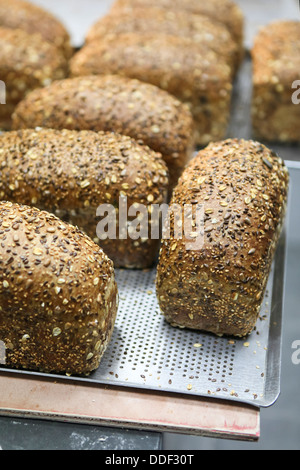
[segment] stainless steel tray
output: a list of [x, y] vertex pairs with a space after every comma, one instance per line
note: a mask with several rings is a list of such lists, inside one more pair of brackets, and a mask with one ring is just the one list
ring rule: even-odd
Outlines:
[[98, 382], [172, 392], [220, 398], [266, 407], [271, 405], [277, 400], [280, 390], [281, 337], [285, 254], [285, 231], [282, 235], [270, 275], [267, 289], [256, 329], [249, 337], [242, 339], [220, 338], [210, 334], [175, 328], [168, 324], [160, 312], [155, 293], [155, 270], [140, 273], [136, 272], [118, 271], [117, 276], [120, 292], [120, 312], [113, 338], [99, 369], [90, 379]]
[[[222, 338], [209, 334], [175, 328], [168, 324], [160, 312], [155, 291], [155, 280], [156, 270], [140, 271], [117, 270], [117, 280], [119, 288], [120, 302], [119, 314], [111, 341], [98, 370], [88, 377], [69, 377], [71, 381], [86, 382], [177, 393], [231, 400], [254, 405], [258, 407], [268, 407], [276, 401], [280, 391], [281, 339], [285, 252], [285, 230], [281, 238], [273, 265], [259, 319], [255, 331], [245, 339]], [[19, 371], [3, 368], [2, 371], [40, 376], [50, 375], [27, 371]], [[50, 377], [62, 377], [52, 373]]]

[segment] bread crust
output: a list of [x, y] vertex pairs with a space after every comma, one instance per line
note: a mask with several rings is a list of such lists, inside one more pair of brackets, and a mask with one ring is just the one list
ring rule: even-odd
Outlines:
[[59, 373], [71, 375], [87, 375], [98, 367], [111, 337], [117, 312], [117, 286], [115, 281], [113, 265], [101, 249], [83, 233], [46, 212], [42, 212], [37, 209], [8, 202], [0, 202], [0, 339], [6, 346], [6, 366], [10, 368], [35, 370], [50, 373]]
[[256, 37], [252, 51], [253, 67], [253, 90], [252, 113], [253, 128], [255, 137], [262, 140], [272, 142], [300, 142], [300, 106], [293, 103], [292, 98], [293, 91], [292, 86], [295, 80], [299, 80], [300, 54], [300, 21], [276, 21], [262, 28]]
[[66, 59], [58, 52], [56, 47], [43, 40], [39, 34], [29, 34], [24, 31], [4, 28], [0, 28], [0, 76], [6, 87], [6, 104], [0, 106], [0, 128], [9, 130], [11, 126], [11, 116], [16, 106], [28, 93], [37, 88], [45, 86], [53, 81], [66, 77], [68, 70], [68, 65]]
[[168, 322], [175, 326], [207, 331], [218, 335], [245, 336], [252, 332], [257, 322], [273, 259], [284, 218], [286, 208], [289, 178], [288, 172], [282, 160], [272, 152], [258, 142], [233, 139], [209, 145], [197, 155], [187, 167], [174, 191], [171, 204], [198, 204], [203, 205], [204, 215], [204, 227], [197, 227], [196, 233], [203, 233], [203, 245], [198, 249], [188, 250], [186, 244], [193, 240], [189, 233], [177, 240], [174, 236], [178, 221], [171, 216], [171, 238], [162, 242], [157, 275], [157, 295], [161, 309]]
[[40, 34], [44, 40], [49, 42], [59, 49], [60, 52], [68, 59], [70, 59], [74, 52], [70, 42], [70, 36], [64, 25], [50, 13], [44, 9], [27, 1], [21, 0], [9, 0], [9, 3], [5, 0], [0, 0], [0, 26], [3, 27], [13, 29], [20, 29], [30, 34]]
[[244, 29], [244, 16], [242, 11], [237, 4], [230, 0], [212, 0], [208, 1], [190, 0], [116, 0], [112, 6], [111, 11], [120, 13], [121, 15], [123, 9], [129, 11], [137, 7], [150, 7], [157, 6], [168, 10], [183, 11], [190, 13], [204, 15], [226, 25], [232, 36], [239, 46], [241, 50], [243, 49]]
[[31, 93], [17, 108], [13, 117], [13, 129], [34, 128], [38, 126], [49, 128], [78, 130], [111, 131], [129, 136], [143, 143], [161, 154], [168, 167], [170, 175], [170, 189], [174, 186], [191, 156], [194, 149], [194, 125], [191, 113], [182, 103], [164, 91], [154, 86], [124, 77], [107, 75], [101, 76], [80, 77], [58, 81], [49, 86]]
[[[148, 212], [152, 204], [162, 204], [167, 202], [168, 184], [168, 173], [166, 165], [159, 154], [128, 137], [106, 132], [80, 131], [41, 129], [8, 132], [0, 136], [1, 151], [0, 156], [0, 199], [33, 206], [52, 213], [82, 230], [92, 239], [100, 245], [116, 267], [139, 268], [150, 268], [157, 259], [159, 248], [159, 238], [153, 240], [147, 235], [136, 239], [127, 234], [125, 239], [120, 239], [124, 236], [119, 233], [119, 220], [120, 198], [127, 199], [128, 209], [135, 204], [142, 204]], [[97, 217], [98, 207], [105, 204], [112, 206], [116, 213], [116, 233], [115, 238], [104, 239], [105, 234], [112, 225], [100, 231], [99, 224], [106, 213]], [[140, 222], [149, 234], [151, 227], [150, 217]]]
[[113, 37], [121, 34], [132, 33], [146, 34], [153, 33], [159, 34], [163, 33], [172, 36], [188, 37], [200, 45], [204, 45], [226, 59], [228, 63], [232, 68], [234, 75], [239, 65], [240, 59], [240, 52], [236, 43], [225, 25], [210, 18], [204, 15], [193, 14], [183, 11], [168, 10], [161, 8], [144, 8], [138, 7], [128, 11], [126, 9], [120, 14], [117, 10], [110, 12], [95, 23], [88, 32], [86, 38], [86, 44], [93, 42], [100, 42], [106, 37]]
[[72, 76], [112, 74], [117, 74], [136, 79], [149, 83], [165, 90], [189, 106], [194, 119], [196, 130], [196, 144], [204, 145], [213, 140], [218, 140], [224, 138], [228, 127], [230, 112], [232, 88], [232, 78], [230, 66], [212, 50], [187, 38], [162, 34], [149, 34], [127, 33], [114, 38], [106, 37], [99, 43], [92, 42], [81, 49], [71, 60], [70, 67]]

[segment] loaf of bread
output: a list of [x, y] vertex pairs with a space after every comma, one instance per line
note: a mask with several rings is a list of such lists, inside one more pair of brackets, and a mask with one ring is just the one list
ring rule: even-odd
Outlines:
[[256, 37], [252, 51], [253, 65], [253, 92], [252, 115], [254, 135], [258, 139], [271, 142], [300, 142], [300, 108], [298, 101], [293, 102], [292, 96], [294, 91], [292, 87], [294, 83], [299, 80], [300, 54], [300, 21], [277, 21], [262, 28]]
[[117, 292], [113, 264], [98, 246], [83, 233], [46, 212], [33, 208], [8, 202], [0, 202], [0, 340], [5, 346], [5, 367], [32, 370], [50, 373], [59, 373], [71, 375], [87, 375], [98, 367], [112, 334], [117, 312]]
[[57, 48], [46, 41], [42, 40], [39, 34], [29, 34], [21, 30], [15, 30], [0, 27], [0, 77], [5, 86], [4, 92], [6, 104], [0, 105], [0, 128], [5, 129], [10, 129], [11, 125], [11, 117], [16, 105], [31, 91], [35, 89], [46, 85], [57, 79], [61, 79], [65, 77], [67, 73], [68, 67], [66, 59], [58, 52]]
[[124, 10], [130, 11], [138, 7], [157, 7], [167, 9], [168, 11], [173, 10], [178, 12], [185, 11], [190, 14], [198, 14], [207, 16], [225, 25], [238, 45], [242, 54], [244, 47], [243, 43], [244, 37], [244, 16], [242, 10], [236, 3], [231, 0], [211, 0], [207, 1], [203, 0], [115, 0], [110, 11], [123, 15]]
[[50, 13], [42, 8], [29, 2], [21, 0], [0, 0], [0, 26], [2, 27], [14, 29], [21, 29], [29, 34], [33, 34], [37, 33], [41, 35], [43, 39], [56, 46], [68, 60], [74, 52], [70, 42], [70, 36], [64, 25]]
[[[152, 204], [161, 204], [167, 202], [168, 180], [167, 167], [160, 155], [126, 136], [105, 132], [58, 130], [46, 129], [13, 131], [0, 135], [0, 199], [22, 204], [31, 205], [54, 214], [62, 220], [77, 226], [102, 247], [104, 251], [117, 267], [138, 268], [149, 268], [157, 259], [159, 248], [159, 231], [156, 238], [150, 236], [151, 224], [158, 226], [158, 220], [150, 219], [150, 209]], [[138, 217], [140, 226], [131, 234], [130, 221], [134, 222]], [[136, 207], [136, 215], [130, 212]], [[143, 206], [146, 215], [139, 209]]]
[[226, 26], [206, 16], [193, 14], [185, 11], [168, 10], [161, 8], [142, 8], [138, 7], [129, 11], [125, 11], [121, 14], [117, 11], [109, 13], [96, 22], [90, 29], [86, 37], [86, 44], [93, 42], [99, 42], [108, 36], [117, 36], [121, 34], [137, 32], [140, 34], [145, 34], [154, 33], [158, 34], [163, 33], [175, 36], [180, 36], [192, 39], [197, 43], [204, 45], [208, 48], [214, 50], [220, 57], [225, 58], [227, 62], [232, 68], [234, 74], [238, 68], [240, 57], [240, 52], [236, 42], [233, 39]]
[[232, 71], [226, 60], [207, 47], [187, 38], [153, 33], [148, 34], [128, 33], [112, 37], [105, 37], [99, 42], [92, 42], [83, 47], [71, 60], [70, 67], [72, 76], [117, 74], [140, 80], [162, 88], [189, 106], [193, 115], [196, 129], [196, 145], [203, 145], [213, 140], [223, 139], [227, 131], [230, 113], [232, 86]]
[[[167, 321], [174, 326], [206, 331], [219, 335], [245, 336], [251, 333], [256, 325], [264, 295], [272, 262], [282, 226], [286, 209], [289, 178], [288, 172], [282, 160], [264, 146], [257, 142], [233, 139], [211, 144], [206, 148], [200, 151], [187, 167], [173, 193], [169, 215], [169, 237], [165, 236], [162, 244], [157, 274], [157, 295], [161, 309]], [[171, 207], [176, 204], [183, 209], [188, 208], [184, 219]], [[192, 214], [189, 205], [192, 205], [199, 210], [194, 209]], [[184, 225], [183, 237], [179, 229]], [[193, 216], [188, 224], [188, 214]], [[200, 216], [196, 218], [196, 211]]]
[[192, 155], [194, 148], [194, 128], [193, 121], [190, 111], [180, 102], [172, 96], [154, 86], [119, 76], [94, 76], [62, 80], [42, 89], [31, 93], [17, 108], [13, 118], [13, 129], [43, 127], [61, 129], [65, 128], [75, 130], [111, 131], [129, 136], [145, 144], [155, 151], [160, 153], [167, 164], [170, 174], [170, 187], [173, 187], [186, 164]]

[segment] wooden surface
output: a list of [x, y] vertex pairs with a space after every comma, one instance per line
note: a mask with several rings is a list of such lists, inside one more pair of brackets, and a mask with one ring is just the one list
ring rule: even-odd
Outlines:
[[0, 376], [0, 415], [5, 416], [13, 416], [107, 426], [122, 427], [160, 432], [167, 432], [242, 440], [258, 440], [260, 431], [260, 414], [257, 408], [214, 399], [210, 400], [178, 395], [161, 393], [151, 393], [137, 390], [89, 385], [80, 385], [67, 381], [24, 377], [19, 374], [2, 374]]

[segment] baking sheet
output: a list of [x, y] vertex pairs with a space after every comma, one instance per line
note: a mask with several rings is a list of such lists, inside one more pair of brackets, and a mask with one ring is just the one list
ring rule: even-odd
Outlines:
[[[118, 316], [112, 339], [97, 371], [86, 377], [69, 377], [72, 382], [85, 382], [176, 393], [230, 400], [262, 407], [271, 406], [278, 397], [280, 389], [281, 335], [285, 252], [285, 232], [284, 230], [274, 261], [260, 315], [255, 331], [245, 339], [222, 338], [210, 334], [174, 328], [166, 322], [160, 311], [155, 292], [155, 280], [156, 270], [139, 271], [117, 270], [116, 275], [119, 288], [120, 304]], [[60, 375], [39, 373], [21, 370], [16, 373], [33, 376], [61, 377]], [[17, 372], [3, 367], [2, 371], [15, 373]]]

